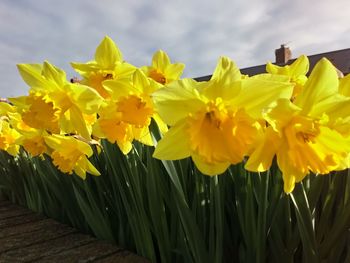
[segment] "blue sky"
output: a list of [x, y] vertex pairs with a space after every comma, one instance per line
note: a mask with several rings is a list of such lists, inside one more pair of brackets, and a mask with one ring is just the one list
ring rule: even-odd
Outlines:
[[240, 1], [236, 0], [197, 1], [181, 0], [174, 1], [158, 0], [139, 1], [135, 0], [102, 0], [98, 1], [68, 0], [0, 0], [0, 7], [0, 93], [0, 97], [27, 95], [28, 88], [17, 72], [16, 63], [41, 63], [46, 60], [67, 71], [67, 77], [78, 76], [70, 69], [69, 62], [85, 62], [93, 58], [95, 49], [104, 36], [108, 35], [117, 43], [127, 61], [137, 66], [150, 64], [153, 53], [160, 48], [169, 53], [171, 60], [186, 63], [185, 77], [196, 77], [211, 74], [219, 57], [223, 55], [231, 57], [241, 68], [265, 63], [269, 60], [274, 62], [274, 50], [285, 42], [290, 46], [294, 57], [304, 54], [310, 55], [350, 47], [350, 1], [346, 0], [271, 1], [253, 0]]

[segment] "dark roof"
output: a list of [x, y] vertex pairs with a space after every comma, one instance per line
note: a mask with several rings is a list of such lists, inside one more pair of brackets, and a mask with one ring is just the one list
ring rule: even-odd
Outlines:
[[[338, 69], [346, 75], [346, 74], [350, 73], [350, 48], [346, 49], [345, 49], [322, 53], [308, 56], [310, 64], [310, 72], [315, 65], [321, 58], [325, 57], [333, 63], [337, 69]], [[266, 64], [255, 66], [241, 69], [241, 74], [245, 74], [250, 76], [262, 73], [266, 73]], [[202, 77], [196, 78], [197, 81], [206, 81], [210, 79], [211, 75], [210, 75]], [[286, 64], [290, 64], [296, 60], [294, 59], [290, 59]], [[279, 66], [283, 66], [284, 64], [279, 64]]]

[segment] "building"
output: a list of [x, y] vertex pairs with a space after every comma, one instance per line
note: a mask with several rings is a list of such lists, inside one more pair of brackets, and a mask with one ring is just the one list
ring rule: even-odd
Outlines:
[[[315, 65], [320, 59], [324, 57], [331, 61], [338, 70], [345, 75], [350, 73], [350, 48], [346, 49], [338, 50], [308, 56], [310, 64], [310, 72]], [[275, 64], [281, 66], [287, 65], [292, 63], [296, 59], [292, 59], [292, 54], [290, 48], [285, 45], [281, 45], [281, 47], [275, 50], [275, 58], [276, 56]], [[251, 76], [257, 74], [266, 73], [266, 64], [255, 66], [241, 69], [241, 73]], [[201, 77], [195, 79], [201, 81], [205, 81], [210, 79], [211, 75]]]

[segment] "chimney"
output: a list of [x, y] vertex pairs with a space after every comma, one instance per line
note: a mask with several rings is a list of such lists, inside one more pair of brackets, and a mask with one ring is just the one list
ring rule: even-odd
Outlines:
[[282, 44], [280, 48], [275, 50], [275, 54], [276, 62], [274, 63], [279, 64], [285, 64], [292, 58], [292, 54], [290, 48], [288, 47], [284, 44]]

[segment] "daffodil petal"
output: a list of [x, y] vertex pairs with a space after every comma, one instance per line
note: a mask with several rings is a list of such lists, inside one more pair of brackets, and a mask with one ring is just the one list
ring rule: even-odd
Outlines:
[[215, 80], [219, 82], [220, 82], [221, 85], [225, 85], [230, 84], [241, 79], [241, 74], [239, 69], [233, 61], [227, 57], [220, 57], [216, 67], [212, 75], [211, 80]]
[[97, 112], [103, 101], [103, 99], [96, 90], [93, 89], [87, 86], [79, 84], [68, 84], [70, 92], [70, 94], [75, 103], [79, 108], [80, 110], [86, 114], [93, 114]]
[[170, 64], [170, 60], [168, 56], [164, 51], [160, 50], [158, 50], [153, 56], [152, 61], [152, 65], [153, 67], [161, 70], [162, 71], [164, 71], [169, 64]]
[[113, 41], [112, 39], [107, 36], [105, 36], [105, 37], [99, 45], [96, 50], [95, 54], [95, 58], [96, 62], [104, 68], [104, 69], [113, 68], [117, 60], [118, 61], [122, 61], [122, 54], [119, 49]]
[[327, 59], [323, 58], [317, 63], [312, 72], [309, 78], [300, 94], [296, 97], [295, 104], [302, 109], [303, 114], [309, 113], [316, 104], [334, 95], [338, 92], [338, 86], [339, 82], [337, 73], [334, 66]]
[[117, 141], [117, 144], [120, 149], [124, 155], [128, 154], [131, 151], [132, 147], [132, 143], [129, 141]]
[[153, 141], [150, 133], [149, 130], [148, 126], [141, 128], [134, 128], [133, 131], [135, 139], [146, 145], [153, 146]]
[[41, 76], [42, 66], [39, 64], [18, 64], [17, 67], [22, 78], [27, 84], [28, 86], [33, 87], [43, 87], [47, 85], [48, 81], [44, 78]]
[[300, 109], [288, 100], [286, 99], [280, 99], [276, 101], [276, 103], [271, 107], [266, 109], [263, 114], [265, 120], [271, 125], [274, 130], [279, 131], [283, 128], [282, 127], [286, 126], [293, 117], [295, 115], [299, 112], [300, 112]]
[[276, 132], [271, 128], [267, 128], [265, 134], [263, 134], [261, 138], [256, 142], [256, 146], [252, 153], [251, 153], [247, 162], [244, 168], [250, 171], [261, 172], [268, 170], [270, 168], [273, 158], [276, 153], [280, 143], [280, 138]]
[[280, 169], [282, 173], [282, 177], [284, 182], [284, 190], [287, 194], [292, 192], [295, 186], [295, 182], [302, 180], [306, 175], [294, 167], [291, 163], [288, 156], [286, 149], [281, 149], [277, 154], [277, 162]]
[[192, 159], [199, 171], [205, 175], [214, 176], [214, 175], [218, 175], [223, 173], [227, 170], [230, 165], [230, 163], [228, 162], [209, 163], [204, 160], [203, 158], [196, 154], [192, 154]]
[[66, 73], [62, 70], [58, 68], [46, 61], [43, 64], [42, 72], [43, 76], [45, 76], [46, 79], [50, 80], [57, 85], [58, 88], [63, 87], [66, 82]]
[[272, 77], [267, 75], [267, 74], [258, 78], [250, 78], [242, 80], [241, 84], [242, 88], [240, 94], [233, 99], [232, 102], [236, 107], [240, 107], [244, 108], [249, 115], [254, 118], [258, 119], [262, 119], [262, 110], [270, 105], [277, 100], [282, 98], [286, 99], [290, 99], [292, 95], [293, 91], [293, 84], [286, 81], [285, 82], [277, 81], [271, 81], [271, 79], [277, 79], [276, 77]]
[[171, 81], [179, 79], [182, 74], [185, 67], [186, 66], [182, 63], [174, 63], [174, 64], [167, 65], [169, 66], [165, 69], [165, 72], [164, 72], [168, 79], [169, 80]]
[[157, 144], [153, 157], [164, 160], [176, 160], [185, 158], [190, 156], [191, 152], [189, 146], [189, 139], [186, 130], [187, 126], [185, 122], [183, 122], [172, 127]]
[[290, 66], [290, 72], [291, 76], [295, 76], [296, 77], [302, 75], [306, 75], [309, 70], [309, 61], [307, 56], [303, 55], [296, 59]]
[[182, 79], [184, 80], [175, 81], [171, 83], [166, 87], [154, 92], [152, 96], [156, 106], [156, 110], [164, 121], [169, 125], [174, 125], [180, 120], [186, 118], [190, 113], [194, 113], [205, 106], [205, 102], [204, 102], [196, 89], [197, 82], [191, 79]]

